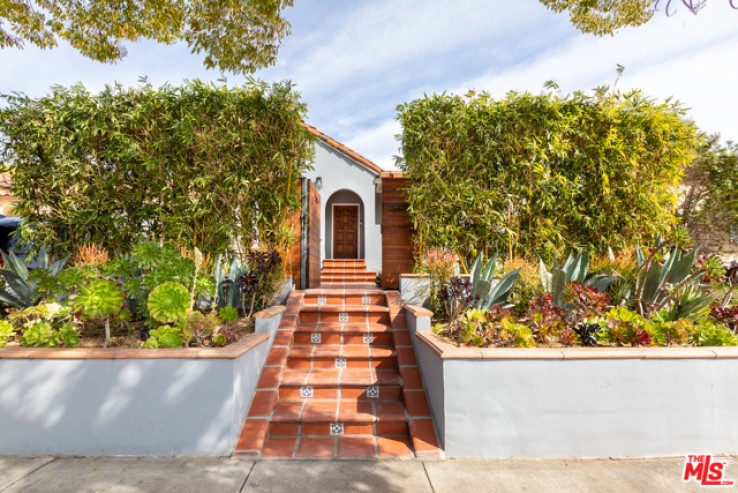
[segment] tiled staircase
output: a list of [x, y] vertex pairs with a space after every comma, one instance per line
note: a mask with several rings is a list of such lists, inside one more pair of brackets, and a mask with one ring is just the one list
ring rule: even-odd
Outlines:
[[[398, 293], [382, 291], [369, 285], [374, 279], [361, 261], [326, 261], [323, 276], [328, 287], [292, 294], [261, 378], [248, 416], [234, 454], [271, 457], [440, 457], [430, 413], [401, 306]], [[336, 279], [352, 287], [344, 288]]]
[[370, 286], [375, 286], [377, 276], [376, 272], [367, 271], [364, 260], [354, 260], [326, 259], [321, 274], [321, 286], [326, 287], [331, 287], [335, 286], [340, 288]]

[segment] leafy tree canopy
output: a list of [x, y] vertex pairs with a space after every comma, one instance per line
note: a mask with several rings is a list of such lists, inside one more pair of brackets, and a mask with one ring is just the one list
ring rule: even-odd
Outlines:
[[93, 95], [80, 84], [67, 88], [56, 86], [48, 96], [36, 100], [19, 94], [0, 97], [0, 160], [10, 164], [1, 170], [13, 173], [13, 191], [18, 200], [16, 211], [24, 219], [20, 235], [35, 245], [47, 245], [56, 253], [73, 253], [81, 243], [95, 243], [114, 253], [126, 253], [141, 239], [168, 241], [214, 255], [230, 250], [249, 251], [254, 244], [285, 249], [291, 242], [290, 212], [299, 208], [298, 182], [312, 155], [311, 137], [303, 125], [306, 108], [289, 82], [268, 85], [254, 81], [236, 88], [189, 80], [180, 87], [164, 86], [156, 90], [149, 83], [133, 89], [115, 85]]
[[[706, 5], [707, 0], [540, 0], [541, 3], [554, 12], [567, 12], [573, 25], [582, 32], [589, 33], [599, 36], [613, 34], [620, 29], [626, 27], [636, 27], [646, 23], [651, 20], [656, 11], [661, 10], [668, 16], [674, 15], [678, 8], [683, 8], [695, 15]], [[728, 0], [729, 5], [734, 9], [738, 9], [738, 2], [734, 0]]]
[[401, 138], [403, 159], [399, 164], [410, 180], [406, 190], [410, 213], [417, 231], [418, 248], [443, 247], [456, 251], [462, 259], [471, 260], [480, 252], [506, 251], [510, 255], [560, 257], [573, 248], [585, 247], [599, 253], [667, 233], [676, 222], [677, 188], [685, 168], [693, 160], [701, 141], [695, 125], [686, 119], [683, 108], [672, 102], [658, 104], [639, 92], [611, 93], [601, 88], [590, 95], [579, 91], [568, 96], [550, 94], [511, 93], [499, 101], [485, 93], [465, 98], [443, 94], [425, 97], [398, 107], [403, 132]]
[[234, 73], [249, 73], [270, 65], [275, 61], [280, 42], [289, 32], [290, 24], [281, 14], [283, 9], [292, 5], [293, 0], [206, 0], [193, 2], [184, 0], [104, 1], [54, 0], [0, 0], [0, 48], [22, 48], [27, 42], [42, 48], [55, 47], [60, 39], [67, 41], [84, 56], [100, 62], [115, 62], [127, 54], [122, 42], [149, 39], [168, 44], [185, 41], [193, 53], [205, 52], [204, 66]]

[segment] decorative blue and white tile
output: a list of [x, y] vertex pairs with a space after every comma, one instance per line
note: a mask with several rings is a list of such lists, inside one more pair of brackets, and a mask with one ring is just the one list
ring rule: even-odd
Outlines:
[[339, 312], [339, 322], [343, 323], [347, 323], [349, 320], [349, 314], [345, 312], [341, 312], [340, 314]]
[[327, 300], [326, 296], [318, 296], [318, 297], [317, 301], [319, 306], [321, 306], [326, 305], [327, 301]]
[[338, 368], [346, 368], [347, 366], [346, 359], [344, 358], [336, 358], [335, 361], [335, 367]]
[[376, 386], [369, 386], [367, 389], [367, 398], [374, 399], [378, 399], [380, 391], [378, 386], [374, 385]]
[[367, 344], [371, 344], [373, 341], [374, 340], [374, 336], [370, 334], [364, 334], [363, 337], [363, 342]]
[[330, 423], [330, 435], [336, 436], [339, 435], [344, 435], [344, 424], [342, 423]]
[[302, 386], [300, 390], [301, 396], [301, 398], [312, 398], [314, 394], [313, 387], [311, 386]]
[[319, 333], [312, 333], [311, 336], [311, 343], [316, 344], [320, 344], [321, 342], [321, 334]]
[[363, 295], [362, 298], [362, 304], [365, 305], [369, 305], [370, 303], [370, 297], [367, 295]]

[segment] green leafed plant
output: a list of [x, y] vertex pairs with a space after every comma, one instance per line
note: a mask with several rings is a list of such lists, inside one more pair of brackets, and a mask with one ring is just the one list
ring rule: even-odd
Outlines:
[[103, 279], [95, 279], [81, 289], [79, 293], [73, 301], [73, 307], [82, 314], [83, 319], [105, 321], [105, 348], [108, 344], [110, 339], [110, 318], [120, 313], [123, 308], [124, 296], [118, 285], [111, 281]]
[[563, 265], [559, 267], [554, 265], [553, 269], [549, 272], [541, 258], [539, 261], [540, 265], [541, 281], [544, 287], [545, 291], [552, 294], [554, 302], [560, 306], [564, 306], [564, 301], [565, 287], [571, 283], [581, 283], [600, 291], [605, 291], [614, 282], [618, 280], [618, 277], [601, 275], [588, 276], [589, 254], [587, 251], [571, 252]]
[[12, 324], [5, 320], [0, 320], [0, 348], [6, 346], [8, 342], [14, 341], [16, 335], [16, 331]]
[[152, 330], [149, 337], [144, 344], [145, 348], [153, 349], [162, 348], [173, 348], [180, 347], [184, 344], [182, 330], [176, 327], [166, 326], [162, 326], [157, 329]]
[[149, 312], [152, 318], [160, 323], [174, 323], [184, 319], [190, 307], [190, 294], [186, 287], [176, 282], [166, 282], [156, 287], [150, 294], [147, 305]]
[[[67, 259], [56, 261], [50, 260], [45, 248], [42, 246], [35, 258], [29, 257], [22, 261], [12, 252], [6, 253], [0, 250], [5, 268], [0, 269], [0, 274], [5, 282], [5, 286], [0, 289], [0, 302], [14, 308], [23, 308], [38, 304], [46, 293], [42, 289], [45, 279], [56, 279], [66, 263]], [[34, 273], [29, 269], [28, 265], [34, 265]]]
[[234, 308], [230, 306], [226, 306], [219, 309], [218, 315], [221, 320], [226, 323], [231, 323], [235, 321], [238, 317], [238, 311]]
[[497, 254], [493, 255], [485, 264], [483, 255], [481, 253], [474, 262], [470, 271], [470, 277], [472, 285], [472, 289], [471, 296], [473, 300], [473, 307], [479, 309], [488, 309], [492, 307], [505, 304], [520, 274], [520, 269], [516, 269], [509, 272], [498, 280], [493, 279], [497, 262]]

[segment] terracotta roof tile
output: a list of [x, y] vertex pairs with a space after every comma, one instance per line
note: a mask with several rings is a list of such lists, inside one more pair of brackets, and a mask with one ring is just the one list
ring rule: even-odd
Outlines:
[[380, 167], [365, 157], [361, 155], [312, 126], [306, 123], [303, 123], [306, 129], [324, 143], [345, 155], [367, 169], [377, 174], [381, 174], [384, 170]]

